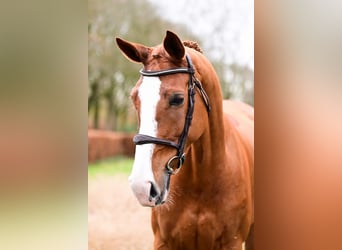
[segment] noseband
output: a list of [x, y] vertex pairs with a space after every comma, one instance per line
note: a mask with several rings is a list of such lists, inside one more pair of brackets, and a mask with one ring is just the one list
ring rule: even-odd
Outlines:
[[[195, 71], [190, 57], [187, 54], [186, 57], [188, 67], [182, 67], [164, 70], [156, 71], [147, 71], [143, 69], [139, 71], [141, 75], [150, 77], [155, 76], [161, 76], [181, 73], [185, 73], [189, 74], [188, 93], [188, 107], [184, 126], [183, 131], [177, 143], [167, 140], [146, 135], [141, 134], [137, 134], [133, 139], [134, 145], [153, 144], [157, 144], [172, 147], [177, 149], [177, 154], [169, 159], [166, 165], [166, 170], [169, 175], [175, 174], [179, 171], [185, 160], [185, 156], [184, 149], [189, 129], [192, 119], [194, 109], [195, 97], [195, 86], [198, 89], [206, 106], [207, 112], [209, 113], [211, 109], [208, 96], [202, 86], [199, 80], [195, 76]], [[179, 161], [175, 168], [172, 167], [172, 163]]]

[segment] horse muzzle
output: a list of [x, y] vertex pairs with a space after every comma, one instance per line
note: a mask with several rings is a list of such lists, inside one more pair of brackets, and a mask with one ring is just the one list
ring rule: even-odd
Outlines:
[[130, 176], [129, 180], [131, 188], [134, 194], [139, 202], [142, 206], [152, 207], [157, 206], [163, 204], [166, 200], [168, 195], [168, 191], [165, 187], [163, 190], [160, 190], [156, 184], [152, 181], [133, 181], [131, 177]]

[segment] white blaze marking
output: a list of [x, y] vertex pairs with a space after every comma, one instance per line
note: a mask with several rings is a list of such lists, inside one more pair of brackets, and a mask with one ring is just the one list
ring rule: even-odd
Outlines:
[[[155, 120], [156, 112], [156, 108], [158, 103], [160, 99], [160, 88], [161, 82], [159, 77], [144, 77], [138, 91], [138, 95], [140, 100], [140, 125], [139, 134], [142, 134], [151, 136], [156, 137], [157, 131], [157, 121]], [[140, 190], [141, 186], [146, 184], [150, 181], [155, 182], [152, 170], [152, 156], [155, 145], [153, 144], [146, 144], [142, 145], [136, 145], [135, 158], [131, 175], [130, 174], [129, 180], [133, 189], [136, 194], [136, 196], [139, 192], [142, 196], [145, 190]]]

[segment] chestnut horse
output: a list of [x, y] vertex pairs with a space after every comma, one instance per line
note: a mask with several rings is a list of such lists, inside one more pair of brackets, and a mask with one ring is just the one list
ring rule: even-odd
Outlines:
[[242, 249], [242, 244], [246, 243], [246, 249], [253, 249], [254, 214], [253, 189], [254, 141], [254, 109], [246, 104], [239, 102], [223, 101], [218, 77], [213, 67], [202, 53], [197, 43], [188, 41], [182, 42], [176, 34], [168, 30], [162, 44], [155, 47], [150, 47], [116, 38], [117, 44], [125, 56], [135, 62], [143, 64], [140, 78], [131, 92], [131, 98], [137, 111], [139, 123], [139, 134], [134, 137], [136, 148], [134, 164], [129, 180], [131, 188], [141, 205], [152, 207], [152, 227], [154, 235], [154, 249]]

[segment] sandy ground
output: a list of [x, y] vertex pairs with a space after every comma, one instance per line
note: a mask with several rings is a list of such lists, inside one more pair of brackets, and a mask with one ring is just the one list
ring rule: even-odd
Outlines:
[[153, 236], [150, 221], [150, 217], [151, 209], [140, 205], [134, 196], [128, 184], [127, 176], [123, 175], [116, 176], [100, 176], [88, 180], [88, 250], [149, 250], [153, 249]]
[[133, 195], [128, 184], [127, 176], [99, 176], [95, 178], [89, 179], [88, 190], [88, 250], [129, 250], [140, 249], [138, 250], [152, 249], [153, 241], [153, 237], [150, 222], [150, 208], [141, 207]]

